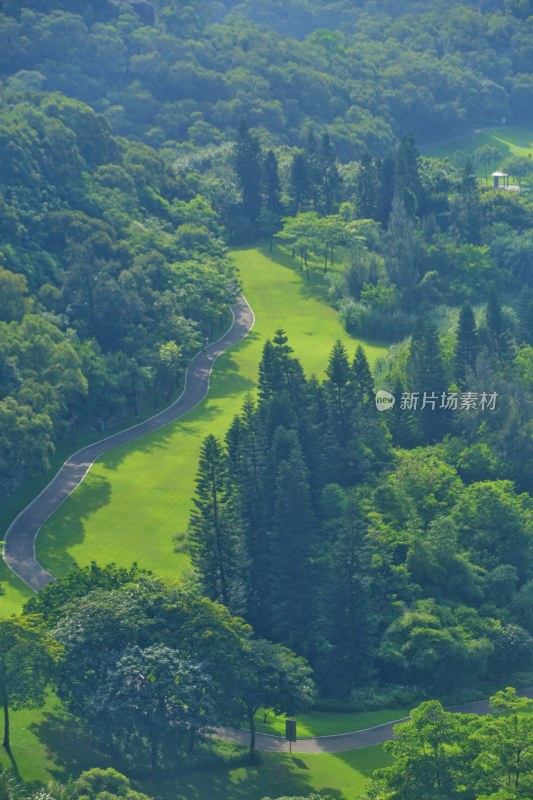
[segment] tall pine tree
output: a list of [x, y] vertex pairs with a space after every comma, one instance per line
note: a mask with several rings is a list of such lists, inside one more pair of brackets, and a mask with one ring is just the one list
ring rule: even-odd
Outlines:
[[311, 193], [310, 179], [306, 159], [302, 153], [296, 153], [293, 158], [290, 171], [289, 182], [290, 209], [292, 214], [295, 215], [306, 209]]
[[242, 611], [244, 556], [240, 522], [228, 478], [228, 458], [221, 443], [213, 435], [209, 435], [202, 444], [196, 483], [196, 493], [190, 521], [190, 549], [192, 562], [199, 576], [204, 591], [211, 599], [219, 601], [236, 611]]
[[246, 120], [241, 118], [238, 129], [235, 147], [235, 168], [242, 193], [244, 215], [254, 223], [258, 218], [261, 210], [261, 183], [262, 161], [261, 149], [258, 140], [250, 132]]
[[281, 463], [277, 474], [272, 538], [272, 634], [275, 640], [292, 648], [300, 655], [308, 655], [313, 639], [313, 592], [311, 563], [315, 531], [315, 520], [312, 508], [309, 484], [309, 477], [300, 448], [296, 446], [287, 460]]
[[447, 391], [448, 381], [437, 330], [431, 320], [420, 320], [411, 340], [408, 371], [411, 382], [410, 391], [418, 394], [418, 403], [414, 418], [419, 429], [424, 443], [431, 443], [440, 440], [448, 428], [449, 424], [449, 413], [442, 406], [442, 397]]
[[489, 293], [486, 314], [487, 329], [489, 333], [491, 348], [497, 359], [503, 358], [508, 352], [508, 337], [502, 308], [496, 291], [493, 286]]
[[475, 318], [472, 308], [467, 302], [461, 308], [459, 318], [456, 341], [455, 354], [455, 372], [457, 380], [463, 386], [469, 372], [475, 374], [476, 368], [476, 360], [479, 350], [479, 346], [477, 330]]

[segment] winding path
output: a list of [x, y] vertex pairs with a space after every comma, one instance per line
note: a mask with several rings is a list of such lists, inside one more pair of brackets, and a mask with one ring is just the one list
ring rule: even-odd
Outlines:
[[221, 338], [196, 355], [186, 370], [184, 388], [180, 396], [167, 408], [146, 420], [85, 447], [81, 449], [68, 458], [49, 484], [16, 518], [9, 527], [5, 537], [3, 558], [9, 568], [33, 590], [38, 591], [55, 579], [36, 561], [35, 544], [40, 529], [50, 516], [84, 479], [96, 459], [109, 450], [123, 444], [129, 443], [174, 421], [190, 411], [204, 399], [208, 392], [211, 373], [215, 359], [229, 348], [243, 340], [253, 327], [255, 320], [253, 311], [244, 297], [240, 295], [236, 303], [231, 308], [233, 319], [232, 325]]
[[[94, 462], [104, 453], [120, 445], [131, 442], [178, 419], [198, 405], [207, 395], [214, 362], [223, 352], [243, 340], [254, 326], [254, 312], [241, 294], [232, 309], [233, 323], [221, 338], [196, 355], [186, 370], [184, 388], [180, 396], [167, 408], [146, 420], [82, 448], [67, 459], [50, 483], [15, 519], [6, 532], [3, 558], [9, 568], [33, 590], [39, 591], [55, 578], [36, 561], [35, 544], [40, 529], [50, 516], [84, 479]], [[300, 739], [291, 747], [294, 753], [306, 754], [337, 753], [381, 744], [394, 738], [394, 726], [410, 718], [406, 717], [363, 730], [334, 735]], [[283, 737], [256, 732], [256, 749], [266, 752], [289, 752], [289, 745]], [[215, 733], [217, 737], [246, 746], [249, 744], [250, 732], [244, 729], [218, 728]], [[489, 700], [484, 700], [447, 709], [454, 712], [484, 714], [490, 713]], [[517, 693], [533, 699], [533, 687]]]
[[[292, 746], [292, 752], [300, 754], [332, 754], [381, 744], [394, 738], [394, 726], [402, 722], [409, 721], [409, 716], [400, 719], [362, 730], [341, 734], [299, 739]], [[261, 733], [256, 733], [256, 749], [265, 752], [289, 752], [289, 744], [283, 737]], [[249, 746], [250, 736], [249, 730], [243, 729], [219, 728], [216, 732], [216, 737], [245, 746]], [[485, 715], [492, 712], [488, 700], [482, 700], [466, 704], [449, 707], [448, 711], [456, 713]], [[516, 692], [520, 696], [533, 698], [533, 687]]]

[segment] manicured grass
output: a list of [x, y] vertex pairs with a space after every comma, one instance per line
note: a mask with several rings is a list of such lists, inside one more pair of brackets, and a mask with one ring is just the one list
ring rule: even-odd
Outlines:
[[[388, 763], [390, 759], [381, 746], [377, 746], [333, 755], [263, 754], [259, 764], [247, 767], [183, 771], [171, 779], [147, 779], [134, 783], [140, 790], [160, 800], [259, 800], [266, 796], [277, 798], [280, 794], [297, 795], [323, 791], [340, 800], [352, 800], [359, 795], [366, 781], [374, 770]], [[56, 698], [51, 697], [44, 709], [36, 711], [23, 710], [12, 713], [12, 742], [13, 762], [0, 747], [0, 768], [16, 769], [24, 783], [49, 785], [51, 781], [64, 782], [91, 767], [119, 766], [106, 756], [90, 747], [87, 737], [76, 721], [64, 711]]]
[[[478, 148], [487, 144], [497, 148], [500, 154], [500, 160], [488, 169], [489, 177], [489, 184], [491, 184], [490, 173], [500, 168], [503, 162], [508, 158], [514, 156], [526, 157], [533, 156], [533, 128], [529, 126], [502, 126], [476, 132], [458, 137], [452, 137], [448, 140], [443, 140], [434, 144], [421, 145], [420, 150], [423, 155], [441, 157], [452, 157], [457, 153], [472, 153]], [[481, 165], [477, 165], [476, 170], [480, 177], [485, 175], [485, 168]]]
[[0, 584], [6, 593], [0, 596], [0, 618], [6, 617], [20, 613], [23, 604], [33, 595], [33, 591], [14, 575], [8, 568], [4, 561], [0, 559]]
[[[246, 392], [255, 388], [258, 364], [264, 342], [279, 327], [284, 328], [296, 353], [308, 373], [323, 373], [332, 345], [337, 338], [344, 339], [352, 356], [358, 342], [343, 330], [335, 310], [328, 302], [328, 282], [318, 265], [312, 267], [312, 280], [308, 281], [290, 256], [277, 249], [271, 255], [265, 250], [251, 248], [234, 251], [234, 258], [239, 268], [244, 292], [256, 315], [256, 324], [249, 337], [217, 360], [208, 398], [183, 419], [133, 443], [113, 450], [98, 461], [82, 484], [44, 526], [37, 543], [37, 554], [46, 569], [58, 577], [65, 575], [74, 564], [84, 565], [94, 560], [103, 565], [112, 561], [127, 566], [134, 561], [162, 576], [176, 576], [189, 566], [188, 555], [174, 553], [173, 537], [187, 528], [200, 445], [208, 433], [223, 437], [233, 416], [239, 411]], [[372, 361], [385, 349], [381, 343], [367, 345], [368, 358]]]
[[51, 695], [43, 709], [33, 710], [24, 709], [10, 713], [12, 758], [9, 758], [4, 749], [0, 747], [0, 769], [9, 769], [15, 771], [25, 783], [47, 785], [52, 781], [64, 781], [71, 775], [77, 775], [82, 771], [93, 766], [110, 766], [110, 760], [104, 755], [98, 753], [88, 745], [88, 739], [74, 718], [63, 710], [61, 704], [55, 696]]
[[[297, 738], [304, 738], [341, 734], [364, 729], [403, 718], [409, 715], [409, 709], [385, 709], [377, 711], [347, 713], [337, 712], [321, 712], [317, 711], [301, 715], [297, 718]], [[257, 730], [264, 733], [285, 736], [285, 716], [279, 716], [269, 715], [266, 722], [263, 722], [263, 713], [259, 712], [256, 717]]]
[[502, 126], [471, 133], [463, 136], [455, 137], [433, 144], [420, 145], [420, 149], [423, 154], [440, 157], [453, 155], [457, 151], [470, 153], [482, 146], [488, 144], [495, 147], [500, 151], [502, 160], [511, 156], [520, 156], [526, 157], [533, 154], [533, 128], [526, 126]]
[[353, 800], [361, 794], [364, 786], [374, 770], [391, 762], [382, 747], [378, 746], [334, 755], [311, 755], [263, 754], [262, 763], [256, 766], [246, 767], [225, 771], [190, 772], [180, 776], [176, 781], [160, 782], [156, 784], [143, 783], [142, 790], [161, 800], [241, 800], [260, 800], [265, 797], [277, 798], [281, 795], [296, 796], [305, 796], [313, 792], [323, 792], [338, 800]]

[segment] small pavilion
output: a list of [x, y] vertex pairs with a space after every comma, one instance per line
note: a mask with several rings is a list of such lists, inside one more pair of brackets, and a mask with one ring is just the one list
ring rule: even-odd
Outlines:
[[500, 188], [507, 189], [509, 184], [509, 175], [506, 173], [497, 171], [490, 174], [493, 179], [493, 188], [496, 189]]
[[521, 190], [519, 185], [509, 184], [509, 175], [506, 173], [497, 171], [490, 174], [493, 179], [493, 189], [497, 189], [517, 192]]

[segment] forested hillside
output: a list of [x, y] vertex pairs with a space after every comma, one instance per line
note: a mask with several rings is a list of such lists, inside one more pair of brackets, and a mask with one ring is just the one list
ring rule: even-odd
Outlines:
[[[532, 85], [528, 70], [530, 16], [525, 3], [471, 5], [353, 4], [231, 4], [117, 3], [107, 0], [89, 3], [2, 2], [0, 19], [2, 95], [1, 165], [3, 322], [2, 353], [1, 484], [8, 491], [46, 464], [59, 438], [73, 437], [77, 427], [103, 431], [109, 423], [158, 405], [173, 394], [178, 375], [194, 350], [223, 323], [224, 310], [235, 289], [221, 243], [277, 233], [282, 215], [311, 211], [328, 218], [343, 206], [342, 219], [371, 218], [390, 231], [387, 239], [366, 224], [344, 231], [335, 220], [317, 236], [325, 248], [364, 241], [377, 257], [355, 265], [334, 296], [352, 332], [397, 339], [413, 331], [412, 307], [451, 302], [486, 290], [489, 237], [497, 260], [529, 284], [529, 216], [523, 204], [476, 203], [465, 218], [463, 201], [472, 188], [450, 165], [418, 164], [412, 143], [393, 154], [395, 139], [407, 129], [422, 139], [463, 130], [473, 123], [529, 120]], [[460, 251], [443, 238], [423, 241], [413, 221], [428, 218], [463, 241]], [[295, 223], [287, 238], [308, 250], [317, 240], [316, 231]], [[480, 236], [480, 227], [499, 219], [515, 231], [500, 228], [489, 236]], [[390, 263], [388, 288], [383, 287], [382, 253]]]
[[210, 2], [198, 0], [185, 4], [170, 2], [40, 2], [3, 0], [0, 24], [0, 75], [12, 89], [59, 91], [82, 100], [104, 113], [115, 133], [145, 140], [148, 144], [183, 152], [227, 141], [243, 114], [268, 144], [302, 145], [311, 124], [327, 129], [342, 161], [360, 157], [366, 148], [380, 156], [407, 130], [423, 141], [453, 134], [476, 124], [531, 120], [533, 95], [530, 2], [496, 0], [484, 3], [358, 2], [341, 1], [323, 4], [303, 0], [290, 2]]
[[[275, 789], [289, 772], [296, 795], [317, 788], [339, 799], [354, 795], [336, 776], [340, 758], [314, 784], [301, 776], [307, 764], [254, 756], [257, 715], [319, 713], [387, 711], [433, 699], [420, 707], [394, 743], [367, 758], [383, 767], [366, 793], [372, 800], [527, 800], [531, 792], [531, 705], [503, 686], [533, 684], [533, 157], [533, 3], [529, 0], [476, 1], [347, 0], [225, 0], [0, 0], [0, 494], [6, 501], [3, 522], [24, 506], [59, 455], [166, 406], [176, 395], [191, 357], [227, 329], [246, 266], [257, 272], [256, 293], [273, 314], [225, 356], [209, 406], [198, 404], [187, 428], [128, 443], [62, 505], [62, 523], [51, 517], [46, 527], [47, 569], [65, 575], [27, 602], [19, 617], [0, 615], [0, 699], [4, 712], [4, 750], [11, 766], [38, 741], [40, 770], [34, 784], [58, 777], [68, 785], [51, 791], [71, 800], [150, 800], [145, 796], [204, 799], [260, 800], [267, 766]], [[420, 146], [487, 127], [515, 137], [516, 145], [485, 146], [437, 159]], [[493, 694], [494, 721], [446, 714], [440, 704]], [[218, 726], [249, 727], [251, 755], [207, 735]], [[113, 506], [96, 547], [89, 523]], [[286, 335], [292, 305], [305, 323], [297, 327], [298, 343]], [[19, 791], [0, 772], [0, 796], [14, 800]], [[88, 761], [60, 752], [68, 738]], [[304, 359], [315, 348], [311, 369]]]
[[5, 97], [2, 106], [1, 137], [0, 352], [0, 487], [7, 492], [23, 478], [45, 467], [59, 437], [70, 435], [74, 444], [76, 427], [105, 431], [110, 419], [138, 413], [142, 403], [153, 409], [173, 395], [180, 372], [207, 336], [219, 331], [234, 293], [233, 273], [223, 249], [220, 227], [209, 204], [184, 187], [158, 154], [146, 145], [112, 137], [106, 120], [82, 103], [52, 93], [30, 101]]

